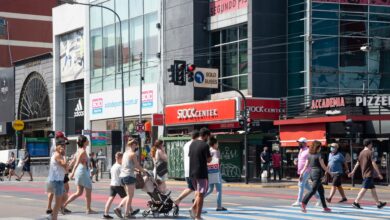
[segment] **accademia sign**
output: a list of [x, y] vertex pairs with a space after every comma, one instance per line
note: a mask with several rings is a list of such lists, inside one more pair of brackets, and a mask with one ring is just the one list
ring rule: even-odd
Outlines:
[[311, 109], [321, 109], [332, 108], [341, 107], [345, 107], [345, 101], [344, 97], [330, 97], [332, 98], [328, 98], [318, 99], [312, 100], [311, 107]]

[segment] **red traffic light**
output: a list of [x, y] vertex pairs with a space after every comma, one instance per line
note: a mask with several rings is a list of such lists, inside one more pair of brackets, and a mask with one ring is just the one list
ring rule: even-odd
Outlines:
[[193, 64], [188, 64], [187, 67], [187, 71], [189, 72], [193, 72], [196, 68], [197, 67]]

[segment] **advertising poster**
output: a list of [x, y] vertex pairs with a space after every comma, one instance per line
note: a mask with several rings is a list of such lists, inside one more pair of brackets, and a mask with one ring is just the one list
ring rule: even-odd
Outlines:
[[60, 38], [60, 62], [61, 82], [73, 81], [79, 79], [83, 78], [82, 73], [84, 69], [84, 47], [83, 30], [77, 30], [79, 31], [72, 32], [68, 34], [62, 35]]

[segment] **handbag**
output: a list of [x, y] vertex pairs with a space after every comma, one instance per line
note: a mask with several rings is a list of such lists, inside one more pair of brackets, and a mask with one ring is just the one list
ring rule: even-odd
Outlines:
[[145, 183], [143, 177], [141, 173], [137, 173], [136, 175], [136, 179], [135, 188], [138, 189], [143, 189], [145, 185]]
[[161, 177], [168, 173], [168, 163], [166, 161], [160, 160], [158, 162], [157, 160], [156, 167], [156, 174], [160, 177]]

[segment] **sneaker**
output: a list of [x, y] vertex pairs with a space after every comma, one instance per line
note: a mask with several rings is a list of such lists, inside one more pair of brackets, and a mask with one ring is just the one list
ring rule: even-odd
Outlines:
[[195, 218], [195, 214], [194, 214], [192, 209], [189, 209], [189, 213], [191, 218], [194, 219]]
[[117, 217], [122, 219], [123, 217], [122, 213], [121, 208], [116, 208], [115, 207], [114, 212], [117, 216]]
[[340, 203], [347, 202], [349, 200], [347, 198], [343, 198], [338, 202]]
[[113, 217], [109, 215], [103, 215], [103, 217], [101, 218], [106, 219], [113, 219]]
[[317, 207], [321, 207], [322, 205], [323, 204], [319, 201], [317, 201], [315, 205]]
[[328, 208], [325, 208], [324, 207], [323, 212], [329, 212], [327, 213], [331, 212], [331, 209], [327, 207]]
[[131, 213], [131, 216], [133, 216], [137, 215], [140, 211], [140, 209], [135, 209], [137, 210], [133, 210]]
[[307, 212], [306, 207], [306, 206], [303, 202], [301, 205], [301, 210], [304, 214], [305, 213]]
[[51, 214], [52, 212], [52, 210], [51, 209], [47, 209], [46, 212], [46, 214]]
[[387, 203], [385, 202], [380, 202], [378, 206], [377, 204], [377, 208], [380, 209], [384, 207], [384, 205], [385, 207]]
[[331, 203], [331, 199], [329, 198], [324, 199], [329, 203]]
[[362, 209], [359, 203], [353, 202], [352, 205], [353, 207], [358, 209]]
[[301, 206], [301, 203], [297, 201], [291, 205], [294, 207], [298, 207]]
[[227, 209], [223, 207], [219, 208], [217, 208], [216, 211], [227, 211]]
[[124, 219], [135, 219], [136, 217], [130, 214], [126, 216], [125, 215]]

